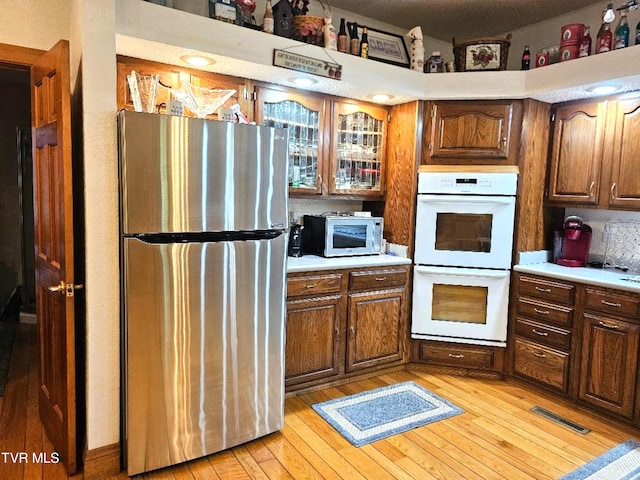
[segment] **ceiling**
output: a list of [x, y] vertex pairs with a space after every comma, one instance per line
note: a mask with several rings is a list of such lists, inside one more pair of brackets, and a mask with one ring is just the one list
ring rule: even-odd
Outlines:
[[330, 6], [352, 12], [392, 25], [409, 29], [420, 25], [425, 36], [449, 42], [454, 38], [459, 41], [504, 34], [516, 29], [567, 13], [595, 3], [602, 3], [604, 9], [606, 2], [590, 0], [400, 0], [393, 1], [382, 0], [330, 0]]

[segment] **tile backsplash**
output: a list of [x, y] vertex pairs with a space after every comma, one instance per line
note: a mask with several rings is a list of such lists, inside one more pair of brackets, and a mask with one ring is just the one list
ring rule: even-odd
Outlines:
[[298, 218], [298, 223], [302, 223], [302, 216], [306, 214], [320, 214], [326, 212], [341, 212], [362, 211], [363, 201], [335, 199], [325, 200], [318, 198], [302, 199], [304, 198], [289, 198], [289, 215], [290, 223], [295, 223]]
[[[627, 221], [631, 220], [640, 221], [640, 212], [617, 211], [594, 209], [587, 209], [567, 208], [565, 212], [567, 216], [572, 215], [576, 215], [582, 218], [593, 230], [591, 245], [589, 253], [590, 260], [595, 260], [600, 261], [605, 257], [607, 242], [607, 237], [605, 233], [605, 226], [608, 221], [613, 220]], [[635, 243], [628, 246], [634, 249], [640, 248], [640, 238]]]

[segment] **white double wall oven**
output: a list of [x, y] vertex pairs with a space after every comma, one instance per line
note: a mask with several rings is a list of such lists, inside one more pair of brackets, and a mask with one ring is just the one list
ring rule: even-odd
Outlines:
[[412, 326], [412, 338], [499, 346], [506, 347], [509, 289], [514, 227], [517, 174], [500, 172], [419, 172], [415, 244]]

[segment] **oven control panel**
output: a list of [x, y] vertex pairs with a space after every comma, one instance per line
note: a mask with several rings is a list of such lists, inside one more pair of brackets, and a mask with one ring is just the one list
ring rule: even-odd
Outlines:
[[459, 172], [420, 172], [418, 179], [418, 193], [431, 194], [459, 194], [482, 195], [515, 195], [517, 188], [517, 173], [505, 173], [501, 172], [497, 173]]

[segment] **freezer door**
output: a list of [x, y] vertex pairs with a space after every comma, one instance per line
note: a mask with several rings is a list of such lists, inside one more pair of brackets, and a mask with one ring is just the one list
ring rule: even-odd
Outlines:
[[272, 240], [207, 243], [147, 244], [135, 238], [125, 238], [123, 251], [124, 273], [123, 307], [125, 350], [123, 381], [125, 404], [126, 463], [129, 476], [224, 450], [281, 429], [284, 420], [284, 347], [286, 238], [284, 234]]
[[122, 226], [124, 234], [171, 232], [198, 232], [283, 229], [287, 227], [287, 203], [288, 193], [287, 130], [185, 117], [122, 111], [118, 113], [121, 190]]

